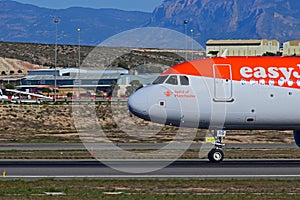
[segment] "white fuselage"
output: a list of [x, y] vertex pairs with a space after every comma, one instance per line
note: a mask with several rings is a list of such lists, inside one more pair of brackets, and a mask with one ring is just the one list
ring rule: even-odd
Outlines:
[[128, 102], [130, 110], [138, 116], [144, 119], [158, 123], [179, 126], [197, 128], [234, 129], [285, 129], [296, 130], [300, 129], [300, 107], [298, 103], [300, 99], [300, 90], [296, 89], [272, 86], [255, 83], [228, 80], [197, 76], [188, 76], [190, 83], [188, 86], [165, 84], [151, 85], [141, 89], [131, 96]]

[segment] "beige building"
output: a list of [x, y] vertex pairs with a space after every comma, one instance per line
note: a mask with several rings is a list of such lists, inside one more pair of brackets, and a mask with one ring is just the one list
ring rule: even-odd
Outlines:
[[280, 50], [280, 44], [278, 41], [274, 40], [267, 40], [263, 39], [265, 40], [208, 40], [206, 44], [206, 56], [219, 56], [223, 55], [224, 51], [227, 50], [226, 55], [227, 56], [261, 56], [266, 53], [270, 53], [277, 54]]
[[293, 41], [289, 41], [284, 43], [283, 46], [283, 56], [300, 56], [300, 40], [295, 40]]

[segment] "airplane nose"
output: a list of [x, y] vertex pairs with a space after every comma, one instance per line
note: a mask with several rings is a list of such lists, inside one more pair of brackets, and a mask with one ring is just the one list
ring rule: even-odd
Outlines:
[[148, 102], [147, 98], [147, 94], [146, 94], [142, 92], [143, 88], [137, 91], [129, 97], [127, 104], [128, 104], [128, 107], [131, 113], [138, 117], [146, 120], [150, 120], [150, 118], [147, 112]]

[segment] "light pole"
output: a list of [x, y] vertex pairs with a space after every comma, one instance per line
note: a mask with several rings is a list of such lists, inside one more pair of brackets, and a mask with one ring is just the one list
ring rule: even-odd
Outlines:
[[194, 30], [192, 29], [190, 30], [192, 37], [192, 42], [191, 46], [192, 50], [192, 59], [191, 57], [192, 61], [194, 58], [194, 54], [193, 56], [194, 52], [193, 53], [194, 49]]
[[56, 69], [57, 67], [57, 39], [58, 25], [59, 21], [60, 23], [60, 19], [59, 17], [55, 17], [54, 16], [53, 21], [55, 24], [55, 61], [54, 65], [55, 69], [54, 76], [54, 102], [56, 102], [56, 96], [57, 80], [57, 73], [56, 75], [57, 71]]
[[185, 30], [185, 59], [187, 62], [187, 28], [188, 20], [184, 20]]
[[81, 83], [80, 74], [81, 76], [80, 71], [80, 66], [81, 60], [79, 59], [81, 59], [80, 44], [80, 35], [81, 29], [79, 28], [77, 29], [78, 35], [78, 96], [80, 99], [80, 87]]

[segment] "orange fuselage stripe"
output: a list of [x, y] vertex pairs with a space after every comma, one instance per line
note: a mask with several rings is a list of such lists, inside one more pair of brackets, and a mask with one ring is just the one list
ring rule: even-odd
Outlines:
[[300, 57], [229, 57], [225, 58], [220, 57], [216, 58], [211, 58], [186, 62], [172, 67], [162, 73], [162, 75], [171, 74], [179, 74], [216, 78], [227, 79], [231, 79], [235, 81], [240, 81], [249, 82], [254, 84], [271, 85], [285, 87], [296, 88], [300, 88]]

